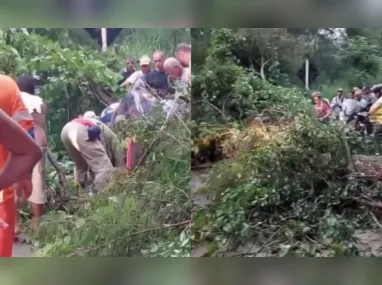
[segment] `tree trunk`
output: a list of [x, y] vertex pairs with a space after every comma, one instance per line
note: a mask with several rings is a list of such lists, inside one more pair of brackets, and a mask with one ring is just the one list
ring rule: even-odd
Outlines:
[[266, 81], [265, 70], [266, 63], [267, 65], [268, 63], [270, 60], [271, 59], [265, 60], [263, 55], [262, 54], [261, 59], [260, 75], [262, 79], [262, 80]]
[[29, 35], [29, 33], [27, 29], [28, 28], [20, 28], [20, 29], [24, 34]]
[[103, 52], [107, 51], [107, 28], [101, 28], [101, 32], [102, 44], [102, 50]]
[[306, 90], [307, 90], [311, 89], [309, 87], [309, 59], [306, 59], [305, 62], [305, 86]]
[[264, 74], [264, 69], [266, 62], [264, 62], [264, 58], [265, 57], [261, 56], [261, 66], [260, 70], [261, 78], [264, 80], [266, 80], [265, 73]]

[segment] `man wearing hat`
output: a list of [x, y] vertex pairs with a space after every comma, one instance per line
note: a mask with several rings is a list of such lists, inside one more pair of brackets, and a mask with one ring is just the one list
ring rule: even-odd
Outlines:
[[94, 111], [87, 111], [83, 114], [82, 118], [91, 119], [98, 119], [98, 118]]
[[342, 90], [341, 88], [337, 90], [337, 94], [336, 95], [332, 100], [330, 105], [334, 118], [338, 118], [340, 113], [342, 109], [342, 105], [344, 101], [343, 88]]
[[149, 56], [145, 55], [141, 57], [139, 61], [141, 68], [141, 70], [137, 71], [136, 71], [125, 80], [120, 86], [121, 87], [128, 87], [132, 86], [140, 79], [144, 76], [149, 74], [151, 70], [151, 60]]

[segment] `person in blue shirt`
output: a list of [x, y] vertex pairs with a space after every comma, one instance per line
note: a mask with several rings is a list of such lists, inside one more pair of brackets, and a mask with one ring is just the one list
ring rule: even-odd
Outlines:
[[117, 103], [114, 103], [105, 108], [101, 113], [99, 118], [101, 122], [102, 122], [107, 125], [110, 125], [113, 121], [114, 114], [119, 105], [119, 102], [115, 102]]
[[[145, 75], [141, 78], [146, 87], [153, 89], [156, 95], [163, 98], [168, 94], [174, 94], [175, 90], [169, 82], [167, 73], [164, 70], [164, 63], [166, 59], [166, 54], [162, 51], [158, 50], [153, 53], [153, 60], [155, 64], [155, 69], [150, 71], [149, 73]], [[111, 117], [111, 121], [115, 122], [119, 116], [125, 116], [130, 113], [131, 113], [137, 116], [135, 107], [134, 97], [130, 91], [129, 94], [122, 99]]]
[[145, 76], [144, 76], [143, 80], [146, 82], [149, 87], [155, 90], [157, 94], [161, 97], [165, 97], [161, 95], [167, 93], [173, 94], [176, 91], [171, 86], [169, 83], [168, 77], [165, 71], [164, 70], [164, 63], [166, 59], [166, 54], [162, 51], [158, 50], [154, 52], [153, 56], [153, 60], [155, 65], [155, 69]]

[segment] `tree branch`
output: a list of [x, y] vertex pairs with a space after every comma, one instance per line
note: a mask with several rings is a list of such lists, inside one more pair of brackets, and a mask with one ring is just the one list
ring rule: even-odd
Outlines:
[[[148, 229], [125, 235], [111, 242], [110, 243], [110, 244], [116, 242], [120, 240], [127, 239], [127, 238], [143, 234], [154, 231], [158, 231], [159, 230], [175, 228], [187, 225], [190, 225], [191, 221], [187, 220], [179, 223], [173, 224], [164, 224], [164, 225]], [[105, 245], [103, 243], [102, 245], [91, 248], [89, 248], [85, 250], [80, 251], [76, 251], [73, 253], [66, 256], [67, 257], [79, 256], [83, 256], [84, 254], [100, 248]]]
[[205, 103], [207, 104], [214, 109], [219, 112], [224, 120], [227, 121], [227, 119], [223, 111], [221, 110], [213, 104], [210, 102], [204, 99], [199, 101], [193, 102], [193, 104], [201, 103]]
[[260, 74], [262, 79], [266, 81], [265, 72], [264, 70], [266, 65], [270, 60], [271, 59], [269, 59], [265, 61], [264, 62], [264, 57], [262, 54], [261, 59], [261, 63]]
[[56, 158], [55, 157], [48, 149], [47, 152], [48, 159], [51, 164], [55, 169], [58, 174], [60, 182], [60, 184], [62, 187], [62, 193], [65, 195], [63, 196], [67, 196], [69, 189], [68, 183], [65, 175], [63, 171], [59, 165]]

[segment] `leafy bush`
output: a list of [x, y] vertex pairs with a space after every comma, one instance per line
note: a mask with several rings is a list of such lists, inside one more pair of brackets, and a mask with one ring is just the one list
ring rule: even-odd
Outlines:
[[194, 78], [192, 87], [193, 107], [192, 111], [193, 119], [200, 125], [203, 121], [211, 123], [227, 123], [252, 118], [264, 111], [270, 109], [274, 111], [278, 109], [279, 114], [293, 116], [297, 110], [307, 110], [311, 109], [311, 101], [307, 100], [303, 92], [297, 88], [288, 88], [274, 85], [259, 78], [233, 62], [228, 62], [223, 65], [219, 61], [211, 59], [207, 61], [203, 69]]
[[176, 120], [165, 123], [163, 116], [153, 116], [144, 120], [123, 122], [118, 128], [117, 132], [123, 142], [128, 135], [134, 134], [137, 140], [147, 145], [148, 151], [147, 166], [134, 171], [131, 175], [124, 171], [120, 171], [106, 187], [102, 193], [93, 197], [80, 197], [67, 205], [69, 213], [59, 211], [50, 213], [43, 223], [43, 230], [37, 238], [37, 246], [41, 247], [39, 254], [43, 256], [68, 256], [72, 255], [93, 256], [188, 256], [191, 249], [190, 230], [190, 199], [189, 195], [190, 181], [190, 147], [189, 117], [184, 121]]
[[217, 248], [224, 247], [233, 248], [254, 240], [257, 246], [265, 245], [263, 249], [269, 255], [286, 255], [309, 256], [325, 255], [346, 256], [358, 254], [352, 235], [355, 227], [364, 226], [367, 210], [358, 207], [352, 198], [367, 193], [367, 188], [362, 181], [348, 181], [346, 177], [350, 158], [350, 150], [366, 153], [375, 153], [373, 146], [365, 147], [365, 143], [354, 134], [346, 132], [338, 123], [322, 124], [306, 116], [298, 116], [284, 131], [278, 138], [265, 146], [249, 152], [243, 152], [230, 161], [224, 161], [215, 166], [206, 189], [212, 189], [215, 199], [209, 208], [199, 210], [194, 220], [195, 240], [210, 240], [217, 244]]
[[369, 42], [367, 38], [359, 36], [349, 40], [347, 49], [343, 51], [344, 61], [348, 63], [351, 67], [347, 75], [348, 81], [351, 86], [356, 86], [360, 84], [369, 84], [375, 80], [381, 68], [381, 60], [379, 56], [378, 46]]

